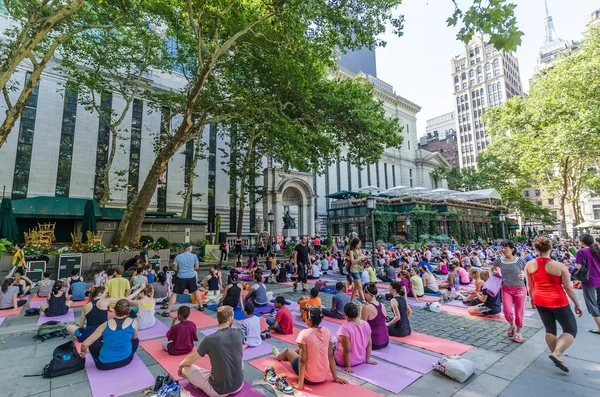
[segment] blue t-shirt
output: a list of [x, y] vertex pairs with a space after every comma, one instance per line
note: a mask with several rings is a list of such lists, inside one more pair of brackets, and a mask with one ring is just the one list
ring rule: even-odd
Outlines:
[[349, 298], [347, 294], [343, 292], [338, 292], [337, 294], [332, 297], [332, 307], [334, 308], [336, 315], [340, 318], [344, 318], [345, 314], [344, 311], [344, 307], [348, 302], [349, 304]]
[[71, 288], [72, 292], [70, 298], [71, 300], [76, 301], [83, 301], [85, 298], [85, 292], [86, 286], [85, 282], [81, 281], [71, 284]]
[[424, 260], [420, 262], [419, 266], [425, 266], [430, 270], [428, 271], [433, 272], [433, 269], [430, 263]]
[[178, 266], [177, 278], [195, 278], [196, 274], [194, 267], [198, 263], [198, 259], [196, 255], [190, 252], [185, 252], [176, 256], [174, 263]]

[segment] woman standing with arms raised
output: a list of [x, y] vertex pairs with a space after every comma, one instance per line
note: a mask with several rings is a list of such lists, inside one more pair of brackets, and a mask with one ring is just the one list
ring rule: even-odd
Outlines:
[[513, 242], [509, 240], [504, 240], [501, 245], [501, 249], [502, 257], [497, 259], [492, 266], [492, 273], [500, 267], [502, 275], [502, 303], [504, 316], [509, 325], [507, 336], [517, 343], [523, 343], [522, 331], [526, 298], [526, 290], [523, 272], [526, 263], [522, 259], [515, 256], [516, 250]]
[[[552, 354], [549, 356], [556, 366], [565, 372], [569, 372], [568, 367], [562, 362], [562, 354], [572, 344], [577, 333], [577, 323], [567, 299], [567, 294], [575, 306], [575, 312], [581, 317], [583, 313], [571, 284], [571, 276], [567, 267], [551, 258], [550, 253], [552, 246], [551, 240], [541, 236], [533, 243], [538, 257], [526, 263], [525, 272], [527, 280], [527, 286], [531, 300], [532, 307], [537, 309], [546, 331], [546, 342]], [[556, 337], [557, 331], [556, 321], [560, 324], [563, 332], [560, 337]]]
[[579, 243], [582, 248], [577, 252], [576, 259], [576, 268], [580, 269], [585, 257], [589, 273], [589, 280], [581, 283], [587, 310], [592, 316], [596, 323], [596, 329], [588, 331], [600, 335], [600, 246], [596, 245], [593, 237], [589, 234], [581, 234]]

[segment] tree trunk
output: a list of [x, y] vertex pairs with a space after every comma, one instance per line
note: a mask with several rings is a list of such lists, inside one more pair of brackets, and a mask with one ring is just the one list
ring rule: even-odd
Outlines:
[[200, 157], [201, 141], [201, 136], [196, 138], [194, 154], [192, 165], [188, 171], [188, 183], [183, 199], [184, 197], [182, 216], [182, 218], [188, 218], [190, 210], [193, 194], [193, 190], [195, 171], [198, 162]]
[[[17, 68], [25, 58], [29, 57], [32, 52], [56, 25], [62, 22], [83, 8], [84, 4], [84, 0], [74, 0], [57, 11], [54, 15], [47, 17], [44, 23], [38, 27], [34, 32], [30, 30], [33, 23], [29, 22], [25, 24], [21, 33], [16, 39], [6, 57], [6, 59], [0, 66], [0, 90], [4, 89]], [[0, 148], [4, 142], [0, 135]], [[40, 19], [43, 16], [38, 15]]]

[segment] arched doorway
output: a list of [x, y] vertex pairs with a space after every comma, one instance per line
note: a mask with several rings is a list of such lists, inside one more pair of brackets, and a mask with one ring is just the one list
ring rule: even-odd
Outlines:
[[304, 219], [303, 200], [301, 191], [297, 187], [293, 186], [289, 186], [283, 189], [281, 204], [282, 206], [282, 213], [284, 217], [287, 211], [294, 220], [295, 218], [296, 227], [299, 235], [305, 234], [306, 227]]

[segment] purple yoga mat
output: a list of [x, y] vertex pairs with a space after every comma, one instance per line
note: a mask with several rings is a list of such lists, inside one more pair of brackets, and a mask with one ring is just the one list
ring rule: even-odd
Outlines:
[[413, 300], [407, 303], [412, 307], [422, 307], [426, 306], [428, 302], [424, 301], [421, 301], [417, 302]]
[[150, 328], [138, 331], [138, 336], [140, 340], [146, 340], [165, 337], [166, 334], [169, 329], [169, 327], [157, 319], [154, 326]]
[[0, 317], [0, 326], [1, 326], [3, 322], [6, 318], [7, 317]]
[[132, 393], [153, 386], [155, 382], [155, 378], [137, 355], [134, 355], [132, 362], [127, 366], [113, 370], [103, 371], [97, 369], [93, 359], [90, 354], [87, 354], [85, 367], [92, 392], [93, 397], [116, 397]]
[[336, 335], [338, 330], [341, 326], [341, 324], [335, 323], [327, 320], [323, 320], [321, 323], [321, 327], [322, 327], [326, 328], [330, 330], [332, 334], [332, 338], [335, 340], [336, 339]]
[[73, 322], [75, 321], [74, 317], [74, 313], [73, 309], [69, 309], [66, 315], [59, 316], [47, 317], [44, 313], [40, 313], [40, 315], [37, 324], [38, 326], [50, 321], [67, 322]]
[[386, 348], [379, 350], [372, 351], [372, 355], [391, 362], [422, 374], [426, 374], [432, 371], [432, 363], [438, 362], [438, 357], [417, 351], [391, 343]]
[[257, 307], [255, 307], [255, 313], [263, 314], [270, 313], [270, 311], [274, 309], [274, 306], [269, 304], [265, 305], [267, 306]]
[[33, 300], [29, 302], [29, 308], [35, 308], [39, 309], [42, 304], [47, 304], [47, 301], [45, 300]]
[[[231, 395], [228, 397], [262, 397], [265, 395], [256, 389], [246, 382], [244, 382], [243, 389], [239, 392]], [[192, 385], [187, 381], [181, 381], [180, 384], [181, 388], [185, 390], [191, 397], [208, 397], [204, 392]]]
[[[405, 368], [396, 366], [383, 361], [377, 361], [378, 365], [362, 364], [351, 368], [355, 372], [351, 375], [396, 394], [398, 393], [422, 376], [422, 374], [409, 370]], [[338, 366], [339, 373], [343, 374], [343, 368]]]

